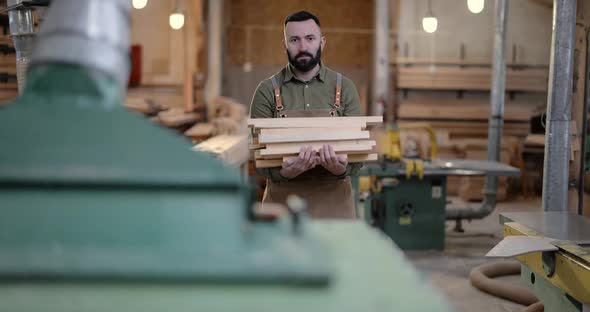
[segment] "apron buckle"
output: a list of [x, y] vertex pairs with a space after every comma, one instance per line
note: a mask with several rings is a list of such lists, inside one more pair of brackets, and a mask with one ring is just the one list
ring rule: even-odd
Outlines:
[[288, 116], [286, 114], [281, 111], [283, 111], [283, 107], [282, 106], [277, 106], [276, 108], [277, 114], [279, 117], [280, 118], [284, 118]]

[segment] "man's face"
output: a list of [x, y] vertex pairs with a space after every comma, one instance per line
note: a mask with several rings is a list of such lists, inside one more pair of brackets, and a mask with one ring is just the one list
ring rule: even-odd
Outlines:
[[302, 72], [307, 72], [314, 68], [321, 60], [321, 52], [325, 44], [325, 38], [321, 36], [321, 32], [319, 27], [312, 19], [299, 22], [288, 22], [285, 28], [285, 45], [289, 63], [296, 69]]

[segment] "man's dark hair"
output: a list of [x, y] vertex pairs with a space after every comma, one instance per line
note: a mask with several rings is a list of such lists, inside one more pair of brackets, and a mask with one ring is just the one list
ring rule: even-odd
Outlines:
[[295, 13], [288, 16], [285, 20], [284, 25], [286, 26], [288, 22], [297, 22], [309, 20], [312, 19], [320, 28], [320, 22], [318, 18], [316, 16], [309, 12], [305, 11], [300, 11]]

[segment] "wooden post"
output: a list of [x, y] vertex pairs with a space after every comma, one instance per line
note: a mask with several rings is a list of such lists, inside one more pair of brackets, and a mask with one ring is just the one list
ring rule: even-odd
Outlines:
[[[207, 21], [208, 25], [207, 34], [207, 47], [208, 51], [207, 56], [207, 79], [205, 87], [205, 100], [208, 106], [213, 105], [211, 100], [221, 95], [222, 85], [222, 72], [223, 74], [222, 57], [223, 53], [222, 49], [223, 27], [223, 1], [217, 0], [208, 0], [208, 16]], [[212, 107], [207, 108], [208, 117], [212, 117], [213, 113], [214, 113]]]
[[185, 25], [182, 30], [183, 36], [183, 60], [184, 62], [183, 87], [184, 109], [186, 113], [191, 112], [195, 110], [194, 103], [195, 99], [194, 94], [194, 75], [196, 71], [197, 59], [197, 52], [198, 46], [202, 44], [199, 39], [200, 31], [200, 25], [202, 20], [200, 0], [184, 0], [186, 11]]

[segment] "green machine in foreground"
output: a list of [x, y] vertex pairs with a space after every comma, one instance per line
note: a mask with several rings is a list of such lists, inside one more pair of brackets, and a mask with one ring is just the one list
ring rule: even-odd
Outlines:
[[407, 170], [407, 166], [415, 161], [391, 161], [383, 159], [381, 162], [368, 165], [361, 169], [359, 177], [371, 177], [371, 183], [363, 191], [358, 181], [355, 184], [360, 204], [358, 208], [366, 221], [380, 229], [391, 238], [401, 248], [405, 250], [444, 250], [445, 230], [445, 220], [457, 220], [459, 227], [461, 220], [484, 215], [493, 209], [494, 193], [490, 202], [482, 204], [482, 209], [461, 209], [451, 210], [447, 208], [446, 184], [447, 176], [515, 176], [519, 175], [519, 169], [500, 163], [491, 161], [461, 160], [446, 160], [420, 161], [421, 172]]
[[24, 92], [17, 100], [0, 111], [0, 311], [395, 311], [448, 311], [446, 302], [412, 267], [389, 239], [361, 222], [345, 221], [311, 221], [306, 218], [304, 203], [294, 200], [286, 215], [274, 218], [261, 218], [253, 209], [252, 190], [243, 181], [238, 171], [203, 153], [194, 153], [183, 139], [123, 109], [124, 88], [128, 73], [128, 47], [130, 0], [55, 0], [51, 4], [32, 55]]

